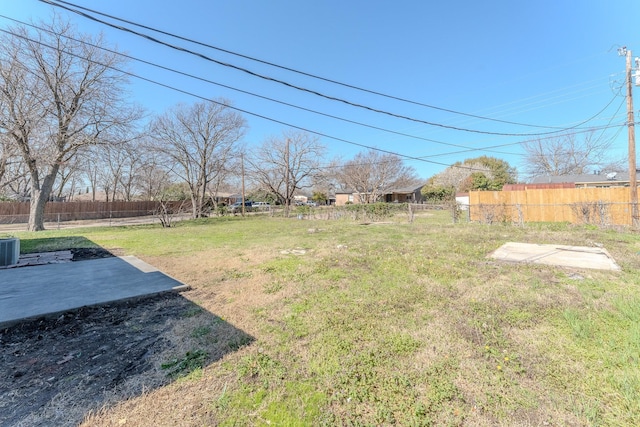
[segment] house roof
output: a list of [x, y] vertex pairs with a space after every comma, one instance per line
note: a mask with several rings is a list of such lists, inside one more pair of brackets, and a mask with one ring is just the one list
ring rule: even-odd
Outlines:
[[[382, 192], [383, 194], [400, 193], [400, 194], [405, 193], [405, 194], [412, 193], [421, 189], [425, 184], [421, 184], [417, 186], [412, 186], [400, 188], [393, 188]], [[335, 193], [338, 194], [359, 194], [358, 190], [347, 189], [342, 190], [336, 190]]]
[[[615, 173], [582, 174], [555, 176], [543, 176], [534, 178], [531, 182], [533, 184], [560, 183], [614, 183], [616, 182], [625, 183], [629, 182], [629, 172], [621, 172]], [[640, 178], [640, 174], [636, 173], [637, 179]]]
[[217, 191], [214, 195], [214, 197], [228, 198], [229, 197], [241, 197], [241, 195], [240, 193], [236, 193]]
[[387, 190], [385, 193], [413, 193], [413, 192], [421, 190], [421, 188], [425, 185], [423, 184], [422, 184], [418, 186], [412, 186], [406, 187]]

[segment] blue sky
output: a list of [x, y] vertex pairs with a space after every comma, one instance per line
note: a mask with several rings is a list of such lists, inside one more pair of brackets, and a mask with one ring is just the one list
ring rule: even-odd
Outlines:
[[[429, 108], [350, 89], [159, 35], [162, 39], [252, 71], [354, 103], [431, 123], [412, 121], [353, 107], [242, 73], [105, 26], [56, 8], [86, 33], [104, 32], [107, 42], [130, 55], [237, 88], [327, 114], [397, 132], [392, 133], [318, 115], [133, 62], [129, 66], [134, 73], [207, 98], [225, 97], [240, 109], [327, 135], [321, 138], [329, 149], [328, 159], [338, 156], [347, 161], [364, 148], [347, 142], [369, 146], [423, 160], [406, 160], [425, 179], [455, 162], [485, 154], [501, 158], [521, 169], [524, 153], [519, 143], [537, 136], [530, 135], [574, 126], [607, 109], [581, 127], [625, 124], [624, 61], [615, 50], [623, 44], [640, 56], [640, 3], [636, 0], [597, 1], [591, 0], [543, 0], [535, 2], [493, 1], [311, 1], [275, 0], [267, 1], [69, 0], [75, 4], [252, 57], [355, 86], [437, 107]], [[161, 112], [179, 102], [193, 103], [197, 98], [132, 78], [131, 99], [145, 107], [152, 114]], [[54, 8], [36, 0], [0, 0], [0, 15], [19, 20], [48, 20]], [[285, 125], [246, 114], [249, 130], [244, 141], [250, 147], [286, 130]], [[615, 127], [601, 136], [616, 139], [611, 157], [620, 158], [626, 156], [627, 128]], [[444, 109], [495, 119], [489, 120], [450, 113]], [[14, 23], [2, 16], [0, 23], [3, 28]], [[502, 123], [495, 120], [541, 126], [537, 127]]]

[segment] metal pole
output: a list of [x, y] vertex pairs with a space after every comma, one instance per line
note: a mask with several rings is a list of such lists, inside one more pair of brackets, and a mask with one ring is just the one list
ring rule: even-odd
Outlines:
[[632, 226], [636, 228], [640, 225], [640, 218], [638, 214], [638, 195], [636, 169], [637, 168], [636, 161], [635, 132], [635, 124], [632, 94], [632, 69], [631, 62], [632, 52], [627, 49], [626, 54], [627, 105], [628, 143], [629, 169], [630, 194]]
[[242, 208], [241, 212], [243, 217], [245, 216], [245, 182], [244, 161], [244, 157], [242, 152], [241, 155], [241, 166], [242, 186]]
[[289, 173], [290, 175], [289, 166], [289, 155], [290, 155], [289, 151], [290, 147], [289, 148], [290, 142], [288, 138], [287, 138], [285, 150], [285, 208], [285, 217], [288, 218], [289, 214], [290, 200], [289, 193]]

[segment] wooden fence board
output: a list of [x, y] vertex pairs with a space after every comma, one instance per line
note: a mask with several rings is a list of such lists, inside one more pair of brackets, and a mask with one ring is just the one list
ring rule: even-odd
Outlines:
[[588, 187], [586, 188], [563, 188], [543, 189], [539, 188], [509, 191], [477, 191], [469, 193], [470, 213], [470, 219], [476, 221], [492, 222], [496, 221], [529, 222], [553, 222], [592, 223], [602, 225], [631, 225], [630, 191], [628, 187], [616, 187], [602, 188]]
[[[92, 219], [121, 218], [151, 215], [158, 206], [158, 202], [152, 201], [138, 201], [126, 202], [122, 201], [110, 202], [96, 202], [85, 201], [81, 202], [50, 202], [45, 205], [45, 221], [70, 221]], [[0, 223], [28, 223], [30, 203], [28, 202], [0, 202]]]

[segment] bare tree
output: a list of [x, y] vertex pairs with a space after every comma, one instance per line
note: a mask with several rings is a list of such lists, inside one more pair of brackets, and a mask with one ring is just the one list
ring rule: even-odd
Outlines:
[[541, 138], [524, 143], [525, 155], [525, 171], [530, 177], [545, 176], [558, 176], [589, 173], [590, 168], [599, 168], [608, 161], [607, 154], [613, 142], [612, 138], [605, 138], [603, 133], [597, 133], [592, 131], [580, 137], [573, 133], [542, 139]]
[[124, 74], [113, 71], [125, 61], [116, 54], [97, 48], [106, 44], [101, 37], [93, 37], [77, 33], [73, 27], [55, 14], [51, 22], [39, 22], [37, 31], [30, 31], [25, 25], [11, 28], [8, 35], [3, 35], [0, 40], [0, 128], [13, 139], [29, 172], [30, 178], [30, 200], [31, 204], [28, 228], [32, 231], [44, 230], [44, 207], [50, 196], [61, 165], [71, 160], [81, 147], [108, 140], [107, 135], [114, 128], [128, 124], [138, 118], [138, 112], [125, 105], [123, 88], [126, 81]]
[[476, 162], [467, 163], [466, 160], [464, 163], [451, 166], [430, 178], [428, 184], [435, 187], [448, 188], [452, 188], [456, 191], [460, 191], [469, 190], [465, 188], [466, 184], [470, 177], [475, 172], [480, 172], [490, 177], [493, 176], [489, 167]]
[[325, 163], [322, 168], [313, 176], [312, 183], [313, 200], [322, 204], [329, 202], [330, 197], [335, 196], [335, 191], [345, 185], [340, 183], [340, 177], [338, 171], [341, 169], [343, 162], [339, 157], [335, 157], [335, 158]]
[[0, 134], [0, 197], [10, 197], [18, 195], [15, 191], [16, 184], [24, 180], [25, 176], [24, 168], [15, 144], [13, 144], [13, 140], [5, 134]]
[[391, 189], [398, 189], [417, 184], [419, 180], [414, 169], [409, 166], [404, 165], [402, 159], [396, 155], [373, 150], [361, 152], [343, 166], [339, 174], [341, 180], [344, 185], [358, 194], [360, 203], [372, 203], [380, 200], [381, 196]]
[[483, 190], [501, 190], [505, 184], [514, 184], [517, 180], [517, 173], [516, 169], [509, 165], [505, 160], [488, 156], [481, 156], [476, 158], [466, 159], [462, 162], [457, 162], [444, 170], [428, 179], [426, 184], [423, 188], [423, 195], [429, 199], [429, 194], [437, 196], [441, 194], [454, 194], [458, 191]]
[[236, 154], [237, 144], [244, 134], [246, 124], [243, 117], [228, 107], [228, 101], [222, 100], [216, 102], [200, 102], [190, 106], [178, 105], [163, 115], [155, 119], [151, 125], [150, 132], [152, 137], [151, 149], [160, 154], [172, 165], [171, 172], [188, 185], [192, 204], [192, 217], [197, 218], [203, 216], [210, 185], [221, 182], [223, 176], [229, 173], [227, 164]]
[[60, 165], [57, 178], [53, 188], [52, 193], [56, 199], [60, 200], [63, 199], [72, 200], [76, 187], [81, 179], [82, 169], [81, 170], [82, 161], [79, 156], [76, 155], [68, 160], [68, 161]]
[[118, 145], [114, 146], [97, 146], [95, 151], [98, 155], [99, 167], [97, 172], [98, 174], [98, 181], [105, 194], [106, 202], [118, 200], [118, 192], [123, 169], [126, 161], [126, 157]]
[[136, 139], [122, 144], [121, 149], [125, 156], [125, 160], [120, 177], [120, 185], [122, 189], [122, 196], [125, 201], [131, 201], [136, 196], [135, 191], [138, 186], [137, 181], [139, 178], [139, 172], [143, 165], [143, 157], [142, 150]]
[[163, 192], [166, 187], [172, 184], [170, 170], [162, 162], [159, 154], [149, 150], [143, 150], [140, 154], [139, 158], [140, 162], [135, 183], [137, 192], [142, 196], [144, 200], [158, 200], [158, 196]]
[[91, 200], [96, 201], [99, 182], [99, 171], [102, 166], [102, 163], [98, 154], [99, 152], [99, 146], [95, 145], [86, 147], [78, 152], [78, 159], [79, 157], [82, 172], [88, 183], [92, 196]]
[[98, 178], [106, 194], [107, 201], [122, 200], [128, 201], [132, 200], [137, 170], [141, 164], [141, 147], [138, 146], [136, 138], [123, 138], [123, 141], [112, 144], [97, 146], [93, 151], [96, 155], [99, 162]]
[[13, 151], [15, 151], [11, 149], [15, 147], [11, 143], [11, 139], [6, 137], [4, 134], [0, 134], [0, 188], [4, 187], [5, 183], [5, 177], [7, 173], [8, 167], [10, 161], [13, 156]]
[[313, 183], [313, 177], [320, 172], [320, 163], [326, 151], [325, 146], [315, 137], [307, 133], [290, 131], [292, 132], [285, 132], [281, 138], [273, 137], [265, 141], [252, 155], [249, 161], [251, 165], [251, 174], [260, 188], [274, 195], [281, 204], [289, 207], [296, 191], [311, 187]]
[[138, 195], [145, 200], [155, 200], [157, 196], [171, 181], [167, 167], [161, 162], [159, 154], [147, 149], [149, 143], [136, 138], [131, 140], [111, 145], [93, 145], [79, 153], [80, 167], [84, 179], [92, 193], [92, 200], [96, 201], [96, 194], [99, 189], [104, 190], [107, 201], [121, 198], [128, 202]]

